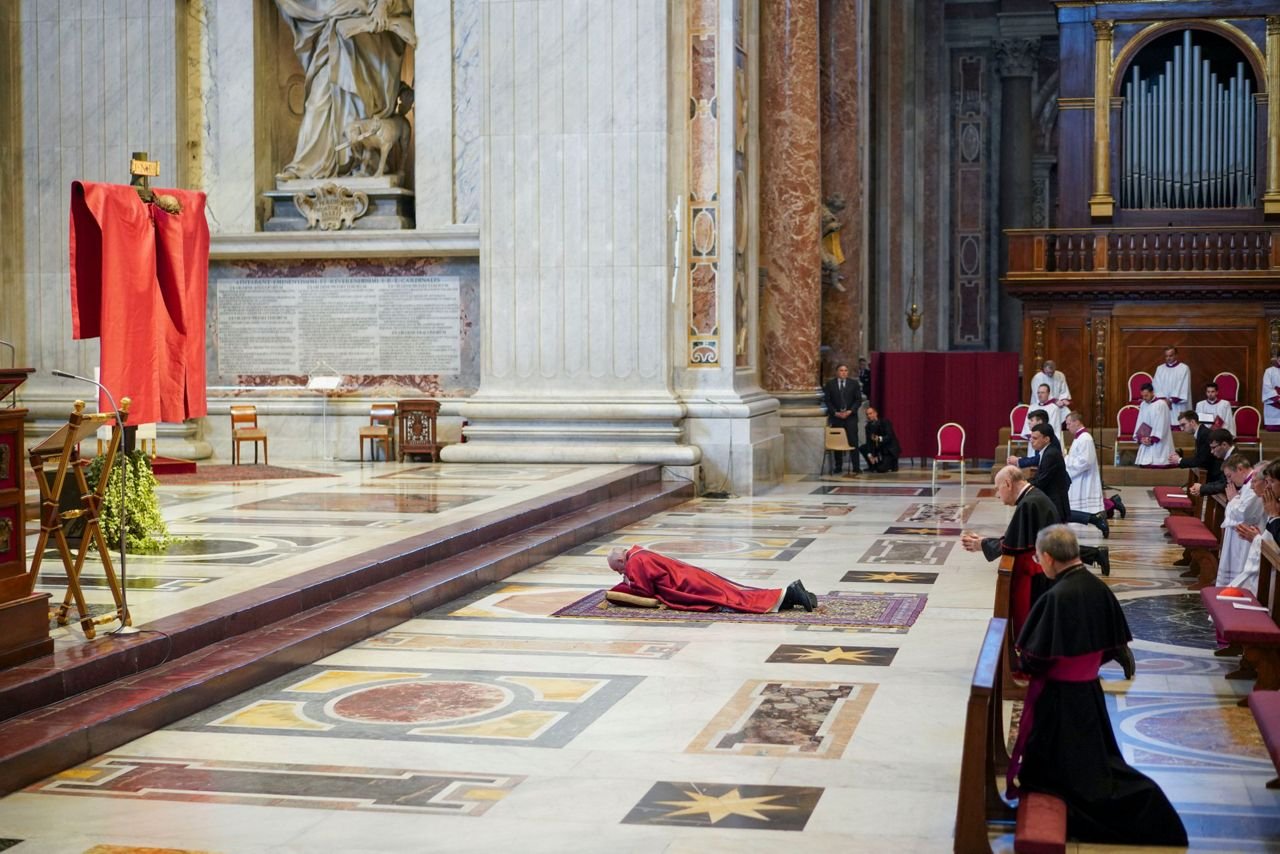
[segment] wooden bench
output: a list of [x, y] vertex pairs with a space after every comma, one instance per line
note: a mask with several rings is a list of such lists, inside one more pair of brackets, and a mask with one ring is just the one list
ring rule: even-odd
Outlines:
[[[998, 780], [1007, 771], [1009, 762], [1003, 716], [1004, 662], [1007, 656], [1007, 620], [998, 617], [990, 620], [973, 674], [966, 716], [953, 850], [958, 854], [991, 854], [989, 822], [1007, 824], [1015, 818], [1015, 810], [999, 795]], [[1014, 851], [1024, 854], [1058, 854], [1066, 851], [1066, 804], [1059, 799], [1039, 793], [1027, 793], [1021, 799], [1016, 812]]]
[[[1280, 691], [1255, 690], [1250, 695], [1248, 704], [1275, 768], [1280, 772]], [[1270, 789], [1280, 788], [1280, 776], [1269, 781], [1265, 786]]]
[[[1280, 689], [1280, 627], [1277, 623], [1277, 604], [1280, 600], [1275, 594], [1277, 587], [1276, 573], [1280, 570], [1280, 552], [1273, 544], [1263, 541], [1259, 572], [1258, 595], [1230, 601], [1220, 600], [1218, 596], [1223, 588], [1208, 585], [1200, 591], [1202, 600], [1222, 639], [1229, 643], [1241, 645], [1243, 659], [1257, 674], [1254, 692]], [[1253, 608], [1235, 608], [1235, 600], [1252, 607]], [[1240, 678], [1243, 674], [1237, 670], [1227, 678]], [[1248, 696], [1239, 701], [1241, 706], [1250, 705]], [[1254, 610], [1258, 606], [1267, 610]]]
[[1158, 505], [1172, 514], [1187, 515], [1197, 518], [1201, 518], [1201, 497], [1190, 495], [1190, 487], [1204, 481], [1205, 473], [1204, 469], [1189, 469], [1187, 484], [1182, 487], [1156, 486], [1153, 490]]
[[1207, 525], [1199, 519], [1192, 516], [1170, 515], [1165, 519], [1163, 524], [1172, 540], [1188, 551], [1191, 559], [1191, 568], [1195, 570], [1195, 580], [1191, 586], [1193, 590], [1201, 589], [1213, 583], [1217, 576], [1219, 542]]

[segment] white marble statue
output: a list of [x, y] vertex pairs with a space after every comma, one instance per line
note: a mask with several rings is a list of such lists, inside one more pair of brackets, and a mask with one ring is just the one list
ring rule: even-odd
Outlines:
[[354, 122], [378, 118], [406, 121], [396, 114], [405, 44], [416, 44], [412, 22], [413, 0], [275, 0], [278, 8], [294, 34], [294, 47], [305, 73], [305, 97], [304, 112], [293, 158], [276, 177], [280, 179], [318, 179], [371, 171], [361, 152], [343, 141]]

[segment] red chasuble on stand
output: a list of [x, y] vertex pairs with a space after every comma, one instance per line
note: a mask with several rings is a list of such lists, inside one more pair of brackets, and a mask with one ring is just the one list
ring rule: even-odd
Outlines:
[[780, 603], [783, 592], [780, 588], [762, 589], [738, 584], [707, 570], [635, 546], [627, 551], [623, 573], [624, 580], [611, 589], [616, 592], [657, 599], [672, 609], [705, 612], [721, 608], [748, 613], [767, 613]]
[[[118, 400], [131, 397], [130, 423], [177, 422], [206, 415], [205, 322], [208, 269], [209, 233], [204, 213], [205, 193], [157, 188], [155, 193], [177, 197], [183, 210], [175, 215], [143, 202], [131, 186], [76, 182], [72, 184], [70, 244], [73, 339], [101, 338], [101, 381]], [[109, 402], [100, 398], [99, 409], [109, 408]]]

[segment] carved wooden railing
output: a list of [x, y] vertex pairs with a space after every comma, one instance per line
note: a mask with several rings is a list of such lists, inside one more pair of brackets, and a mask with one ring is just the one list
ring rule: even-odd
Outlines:
[[1081, 273], [1122, 276], [1176, 273], [1280, 274], [1280, 227], [1211, 227], [1207, 228], [1039, 229], [1011, 229], [1007, 231], [1009, 250], [1009, 278], [1032, 279], [1043, 276]]

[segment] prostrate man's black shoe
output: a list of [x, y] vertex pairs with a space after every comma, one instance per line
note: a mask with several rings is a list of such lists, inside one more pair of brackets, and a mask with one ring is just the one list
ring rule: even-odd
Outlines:
[[1110, 576], [1111, 566], [1109, 556], [1109, 547], [1099, 547], [1097, 557], [1102, 576]]
[[1097, 513], [1091, 518], [1091, 523], [1101, 531], [1105, 540], [1110, 537], [1110, 528], [1104, 513]]
[[783, 599], [778, 610], [786, 610], [797, 607], [803, 608], [806, 612], [811, 612], [817, 607], [817, 597], [806, 589], [798, 578], [785, 588]]
[[1120, 495], [1117, 493], [1110, 497], [1115, 509], [1122, 520], [1126, 518], [1127, 514], [1127, 509]]

